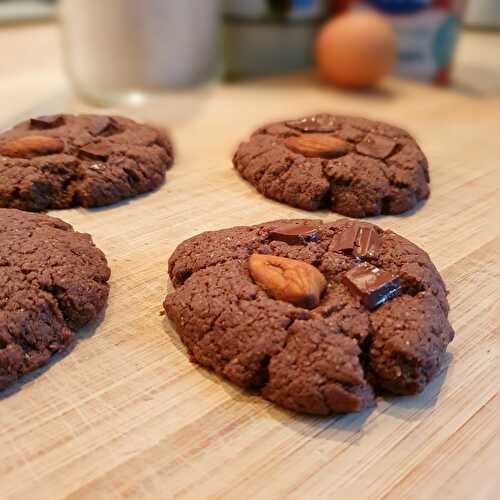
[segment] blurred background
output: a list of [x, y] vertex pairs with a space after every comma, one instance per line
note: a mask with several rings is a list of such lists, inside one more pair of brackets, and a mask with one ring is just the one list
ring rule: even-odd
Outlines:
[[[450, 86], [475, 95], [498, 93], [500, 88], [500, 1], [494, 0], [216, 0], [0, 0], [0, 41], [4, 55], [0, 72], [3, 80], [13, 68], [21, 72], [24, 59], [30, 66], [53, 72], [44, 76], [49, 79], [65, 68], [65, 74], [74, 92], [88, 102], [103, 105], [141, 103], [158, 94], [208, 86], [223, 79], [232, 82], [311, 69], [326, 84], [359, 92], [372, 91], [382, 85], [385, 77], [390, 74], [432, 85]], [[9, 58], [16, 59], [9, 67]]]

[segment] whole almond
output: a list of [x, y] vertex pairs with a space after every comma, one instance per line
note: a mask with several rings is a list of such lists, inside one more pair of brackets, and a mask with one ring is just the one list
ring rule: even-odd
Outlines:
[[302, 261], [270, 255], [252, 254], [249, 259], [249, 270], [254, 281], [272, 297], [281, 300], [309, 309], [313, 309], [319, 305], [321, 295], [326, 286], [327, 281], [323, 274], [313, 266]]
[[4, 142], [0, 143], [0, 155], [18, 158], [32, 158], [38, 156], [61, 153], [64, 149], [64, 144], [62, 140], [56, 137], [41, 135], [30, 135], [22, 137], [13, 138]]
[[284, 142], [287, 147], [294, 152], [309, 157], [336, 158], [345, 155], [353, 149], [353, 146], [349, 143], [340, 138], [331, 135], [323, 134], [303, 134], [299, 136], [291, 136], [285, 139]]

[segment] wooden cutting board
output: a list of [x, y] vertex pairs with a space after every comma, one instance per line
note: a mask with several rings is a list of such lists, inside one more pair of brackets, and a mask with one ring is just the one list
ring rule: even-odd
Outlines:
[[[74, 209], [50, 213], [93, 235], [95, 243], [105, 252], [112, 270], [110, 303], [96, 323], [83, 330], [73, 351], [0, 394], [0, 499], [242, 498], [429, 499], [498, 499], [500, 461], [498, 395], [499, 278], [498, 197], [500, 165], [500, 99], [478, 97], [390, 80], [381, 91], [362, 95], [340, 92], [320, 85], [310, 76], [297, 76], [209, 89], [199, 93], [171, 96], [138, 108], [112, 110], [170, 127], [178, 155], [165, 185], [157, 192], [99, 210]], [[457, 332], [443, 371], [420, 396], [382, 400], [374, 410], [326, 419], [295, 415], [240, 390], [189, 363], [179, 340], [159, 310], [168, 288], [167, 261], [174, 248], [183, 240], [202, 231], [289, 217], [314, 217], [335, 220], [339, 216], [325, 211], [310, 214], [265, 199], [238, 177], [231, 167], [231, 155], [239, 141], [264, 122], [323, 110], [362, 115], [399, 124], [415, 134], [431, 162], [432, 198], [413, 213], [398, 217], [378, 217], [374, 222], [393, 229], [426, 249], [450, 287], [451, 321]], [[91, 110], [66, 96], [64, 81], [58, 72], [27, 76], [22, 71], [17, 78], [18, 101], [12, 84], [0, 97], [5, 125], [32, 113]]]

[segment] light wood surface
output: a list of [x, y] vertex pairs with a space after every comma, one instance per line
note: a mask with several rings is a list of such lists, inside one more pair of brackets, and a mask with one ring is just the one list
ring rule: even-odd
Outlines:
[[[171, 96], [139, 108], [117, 110], [132, 117], [170, 126], [178, 157], [165, 185], [155, 193], [99, 210], [74, 209], [52, 213], [91, 235], [106, 254], [112, 270], [111, 293], [108, 307], [97, 323], [82, 331], [74, 350], [0, 395], [0, 499], [242, 498], [429, 499], [497, 499], [500, 486], [500, 426], [498, 392], [500, 266], [498, 260], [498, 192], [500, 176], [500, 96], [483, 97], [389, 80], [379, 92], [366, 95], [339, 92], [318, 84], [310, 75], [211, 88], [195, 94]], [[261, 122], [322, 110], [363, 115], [400, 124], [416, 134], [431, 163], [432, 197], [417, 212], [401, 217], [379, 217], [374, 222], [396, 231], [427, 249], [450, 289], [451, 321], [457, 332], [444, 370], [420, 396], [381, 401], [373, 411], [326, 419], [294, 415], [243, 392], [190, 364], [176, 335], [159, 312], [167, 289], [167, 260], [177, 243], [201, 231], [288, 217], [320, 217], [332, 220], [339, 216], [328, 212], [310, 214], [264, 199], [233, 172], [230, 159], [236, 144]], [[41, 27], [0, 31], [0, 46], [11, 48], [0, 62], [0, 125], [6, 126], [27, 115], [62, 110], [91, 110], [70, 96], [59, 62], [56, 35], [52, 27]]]

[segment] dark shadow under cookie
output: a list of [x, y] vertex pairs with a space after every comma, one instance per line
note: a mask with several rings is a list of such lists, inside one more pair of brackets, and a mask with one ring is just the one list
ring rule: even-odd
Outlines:
[[95, 115], [51, 115], [31, 119], [0, 135], [0, 206], [32, 211], [67, 208], [75, 206], [92, 207], [108, 205], [123, 199], [154, 190], [163, 183], [166, 171], [173, 161], [172, 147], [166, 134], [159, 130], [123, 117]]
[[453, 339], [453, 331], [448, 321], [448, 305], [444, 283], [427, 254], [415, 245], [394, 233], [370, 224], [345, 219], [331, 223], [310, 220], [278, 221], [247, 227], [238, 227], [200, 234], [180, 244], [169, 260], [169, 274], [176, 289], [165, 298], [164, 306], [167, 314], [194, 361], [244, 388], [258, 391], [265, 398], [291, 410], [321, 415], [357, 411], [373, 405], [375, 393], [383, 389], [398, 394], [414, 394], [422, 390], [439, 370], [448, 344]]
[[402, 129], [379, 122], [358, 118], [326, 114], [320, 114], [311, 117], [272, 124], [258, 129], [247, 142], [242, 143], [234, 155], [233, 164], [241, 175], [267, 197], [307, 210], [330, 207], [332, 211], [351, 217], [365, 217], [386, 214], [397, 214], [410, 210], [429, 196], [429, 176], [427, 160], [414, 139]]
[[0, 209], [0, 390], [12, 383], [23, 374], [46, 364], [54, 353], [63, 350], [72, 343], [75, 330], [94, 320], [105, 304], [109, 293], [108, 281], [110, 273], [104, 254], [95, 247], [89, 235], [75, 232], [70, 225], [58, 219], [41, 214], [32, 214], [11, 209]]

